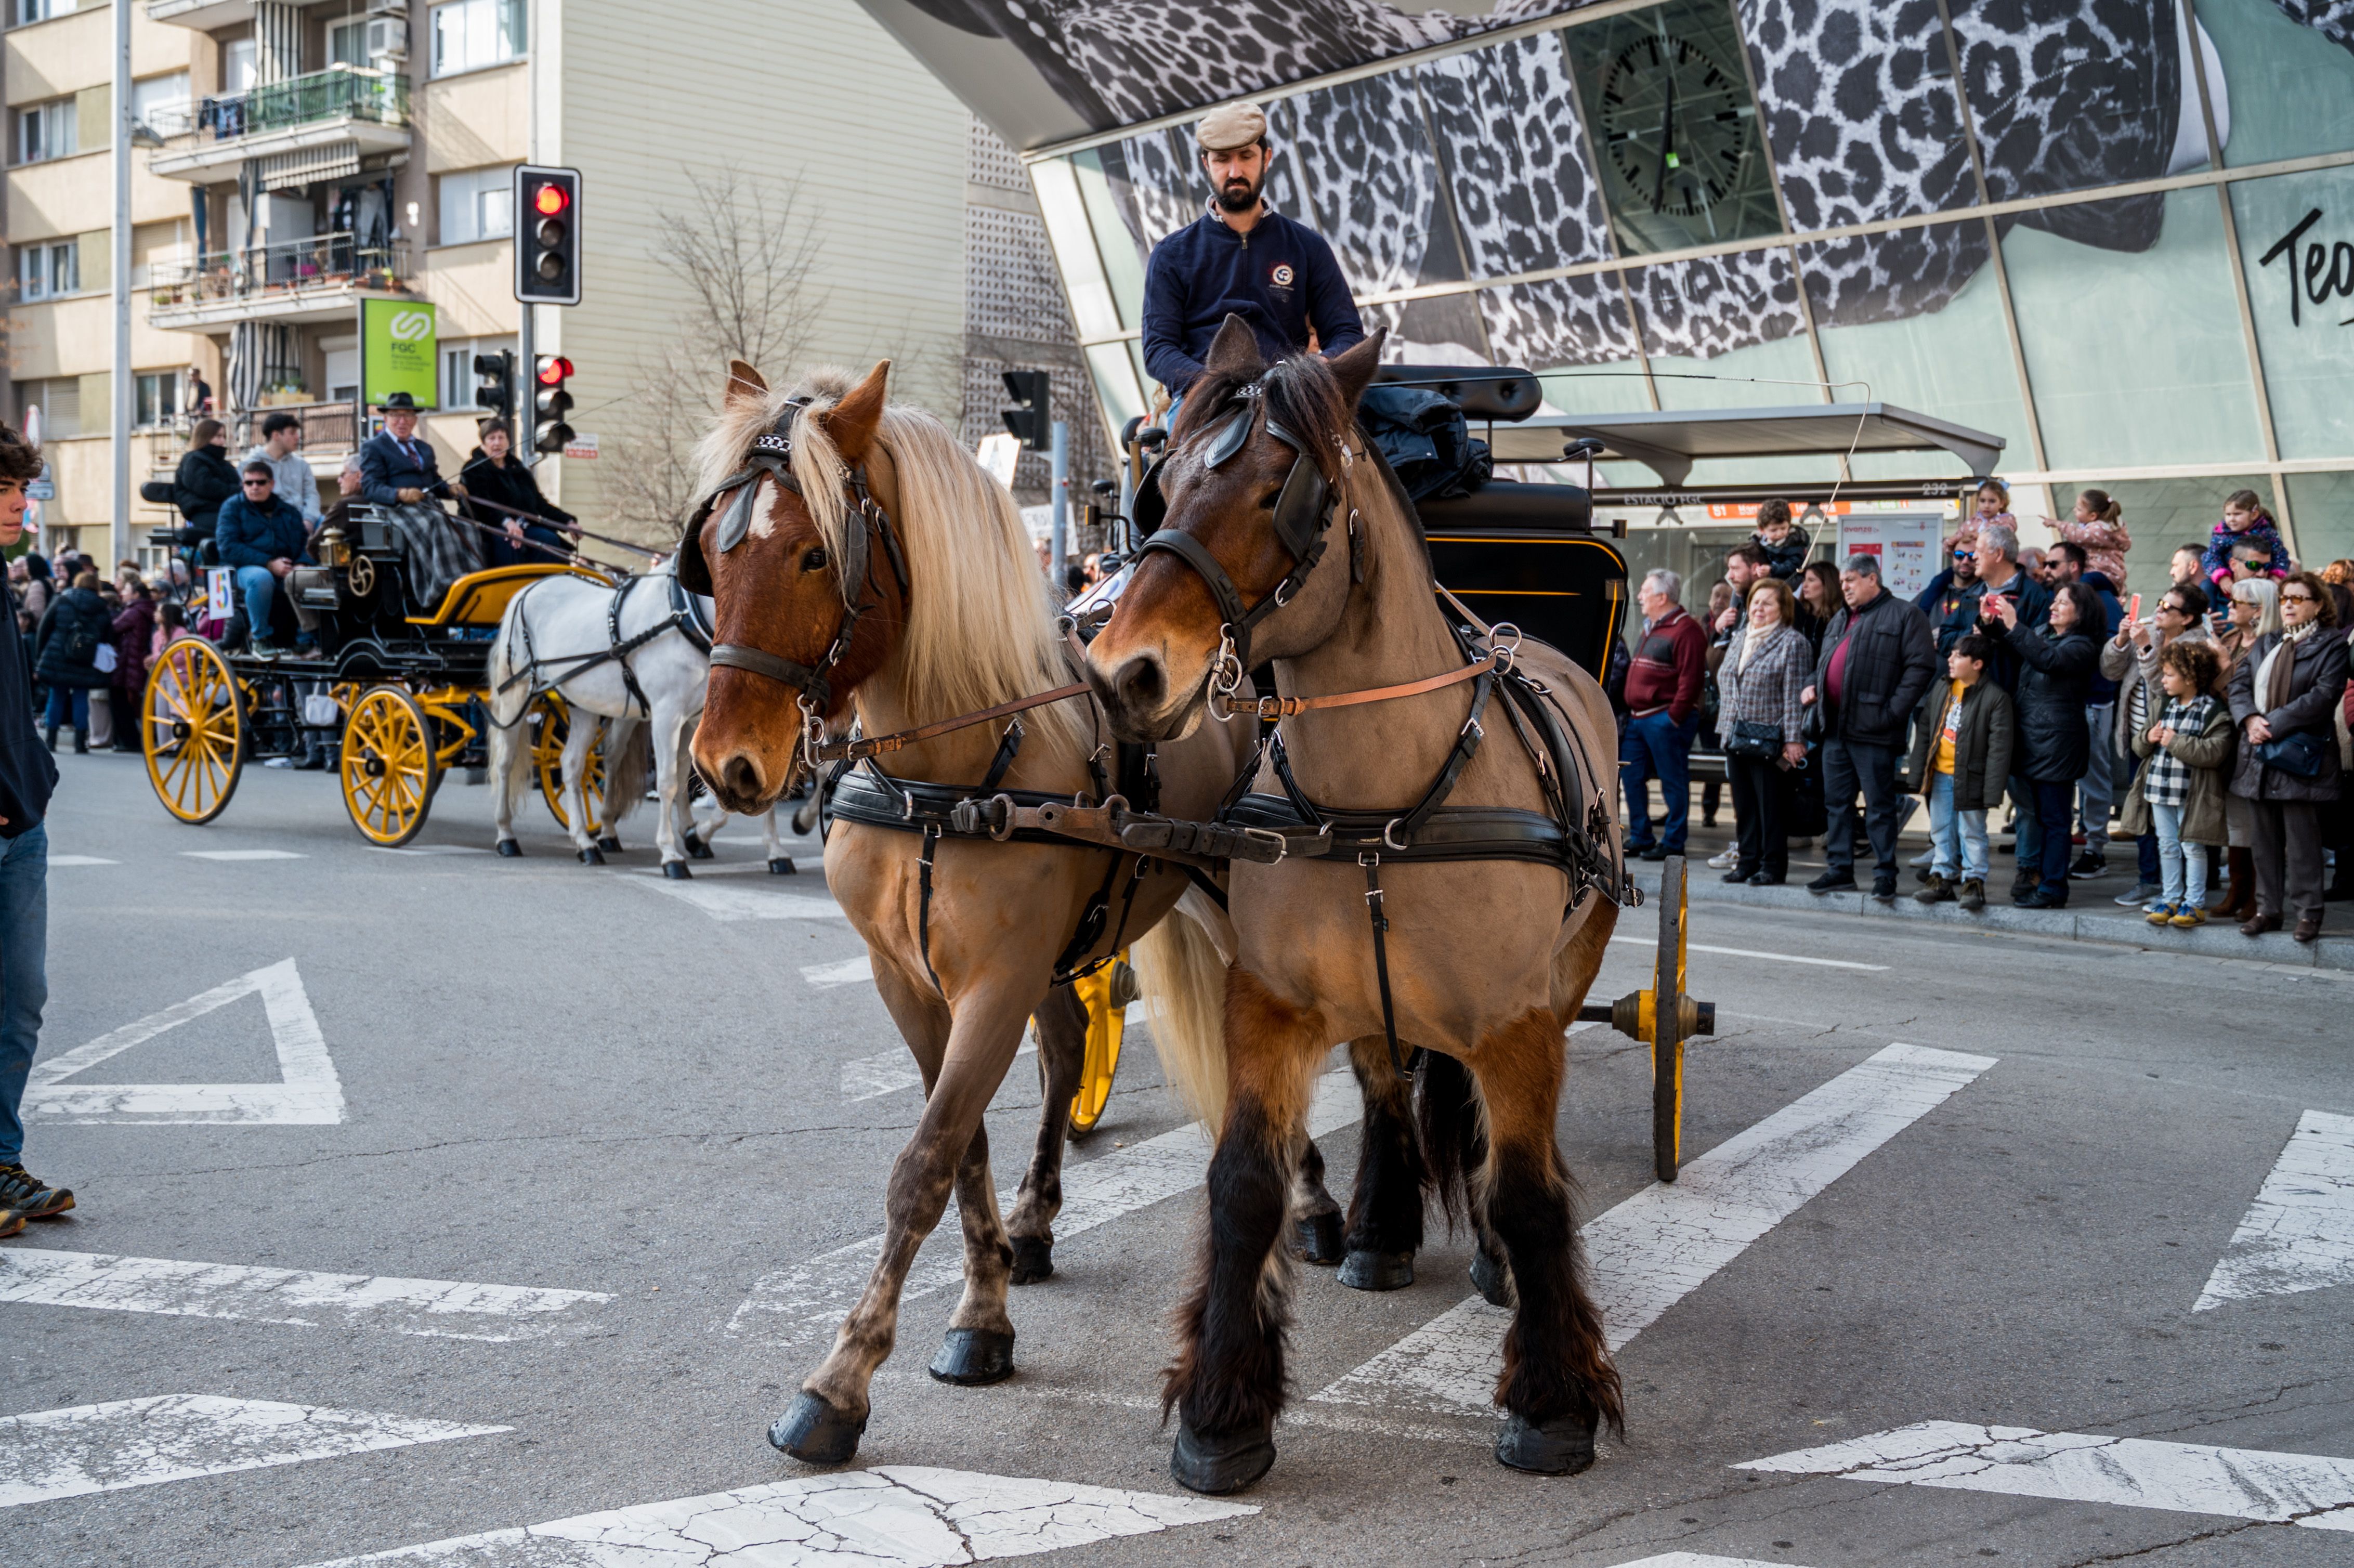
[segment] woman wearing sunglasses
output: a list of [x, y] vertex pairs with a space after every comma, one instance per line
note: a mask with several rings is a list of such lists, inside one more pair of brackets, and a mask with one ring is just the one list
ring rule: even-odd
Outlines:
[[2335, 729], [2336, 710], [2349, 684], [2349, 650], [2344, 637], [2335, 630], [2336, 606], [2324, 583], [2311, 572], [2296, 572], [2278, 583], [2281, 630], [2258, 639], [2233, 668], [2230, 683], [2231, 713], [2242, 742], [2231, 793], [2253, 803], [2256, 911], [2240, 927], [2250, 938], [2282, 927], [2289, 907], [2296, 911], [2295, 938], [2309, 944], [2320, 935], [2324, 906], [2321, 810], [2340, 793], [2343, 774]]

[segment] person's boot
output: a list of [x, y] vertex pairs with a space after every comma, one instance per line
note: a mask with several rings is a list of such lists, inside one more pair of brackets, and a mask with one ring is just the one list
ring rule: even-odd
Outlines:
[[2253, 895], [2252, 851], [2245, 847], [2231, 847], [2227, 853], [2228, 883], [2223, 903], [2211, 912], [2217, 918], [2247, 920], [2256, 914]]
[[77, 728], [74, 732], [73, 754], [85, 756], [89, 755], [90, 750], [87, 738], [86, 731]]
[[1984, 909], [1985, 902], [1985, 893], [1983, 878], [1969, 878], [1962, 881], [1956, 900], [1963, 909], [1974, 912]]
[[1955, 901], [1956, 897], [1956, 888], [1953, 881], [1933, 870], [1927, 874], [1926, 885], [1914, 894], [1914, 900], [1925, 904]]
[[56, 752], [60, 726], [50, 725], [45, 728], [45, 743], [47, 749], [52, 753]]

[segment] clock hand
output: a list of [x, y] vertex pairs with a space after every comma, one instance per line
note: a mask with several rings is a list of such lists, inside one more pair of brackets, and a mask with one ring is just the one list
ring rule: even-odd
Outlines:
[[1652, 205], [1655, 211], [1663, 206], [1665, 180], [1670, 158], [1674, 121], [1676, 85], [1672, 61], [1670, 61], [1667, 93], [1660, 131], [1658, 164]]

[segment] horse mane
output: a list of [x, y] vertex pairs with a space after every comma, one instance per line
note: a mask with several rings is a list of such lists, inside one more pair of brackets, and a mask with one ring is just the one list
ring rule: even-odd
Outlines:
[[1250, 376], [1208, 369], [1186, 389], [1172, 446], [1189, 440], [1195, 433], [1222, 417], [1241, 387], [1257, 382], [1268, 417], [1302, 440], [1328, 478], [1337, 479], [1338, 440], [1351, 434], [1353, 423], [1338, 382], [1322, 355], [1312, 352], [1287, 357]]
[[[911, 592], [906, 628], [893, 662], [910, 711], [929, 717], [968, 713], [1065, 684], [1071, 680], [1063, 642], [1030, 540], [1012, 494], [988, 473], [935, 415], [918, 407], [894, 403], [885, 408], [877, 438], [896, 478], [896, 502], [889, 518], [907, 558]], [[831, 556], [843, 559], [848, 527], [847, 466], [816, 415], [832, 408], [855, 383], [843, 371], [825, 368], [789, 389], [728, 404], [697, 448], [698, 486], [705, 494], [739, 470], [754, 439], [770, 429], [792, 397], [809, 397], [811, 405], [795, 426], [792, 460], [802, 499]], [[1085, 747], [1082, 705], [1066, 701], [1030, 711], [1022, 723]], [[845, 602], [857, 588], [844, 583]]]

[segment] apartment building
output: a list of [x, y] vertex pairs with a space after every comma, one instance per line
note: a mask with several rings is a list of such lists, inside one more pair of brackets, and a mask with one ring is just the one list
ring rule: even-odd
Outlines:
[[[859, 8], [815, 0], [705, 0], [675, 11], [579, 0], [133, 0], [133, 485], [174, 466], [194, 415], [192, 368], [221, 417], [249, 430], [274, 408], [300, 414], [323, 483], [369, 427], [363, 306], [401, 303], [403, 332], [429, 329], [440, 368], [423, 429], [451, 473], [474, 443], [475, 354], [516, 346], [520, 309], [512, 299], [512, 168], [526, 160], [582, 170], [583, 302], [538, 310], [535, 348], [573, 360], [577, 448], [543, 466], [542, 485], [593, 525], [655, 541], [670, 528], [616, 479], [654, 378], [692, 318], [681, 228], [699, 221], [696, 182], [784, 210], [810, 240], [787, 340], [803, 362], [895, 360], [895, 392], [958, 422], [968, 419], [971, 268], [1000, 263], [968, 244], [975, 134], [969, 112]], [[5, 222], [16, 293], [8, 312], [9, 418], [40, 408], [55, 493], [44, 505], [45, 548], [69, 543], [106, 555], [113, 505], [111, 483], [111, 5], [74, 0], [3, 0], [9, 146]], [[1053, 274], [1034, 217], [1016, 238], [1051, 301]], [[133, 545], [167, 514], [133, 499]]]

